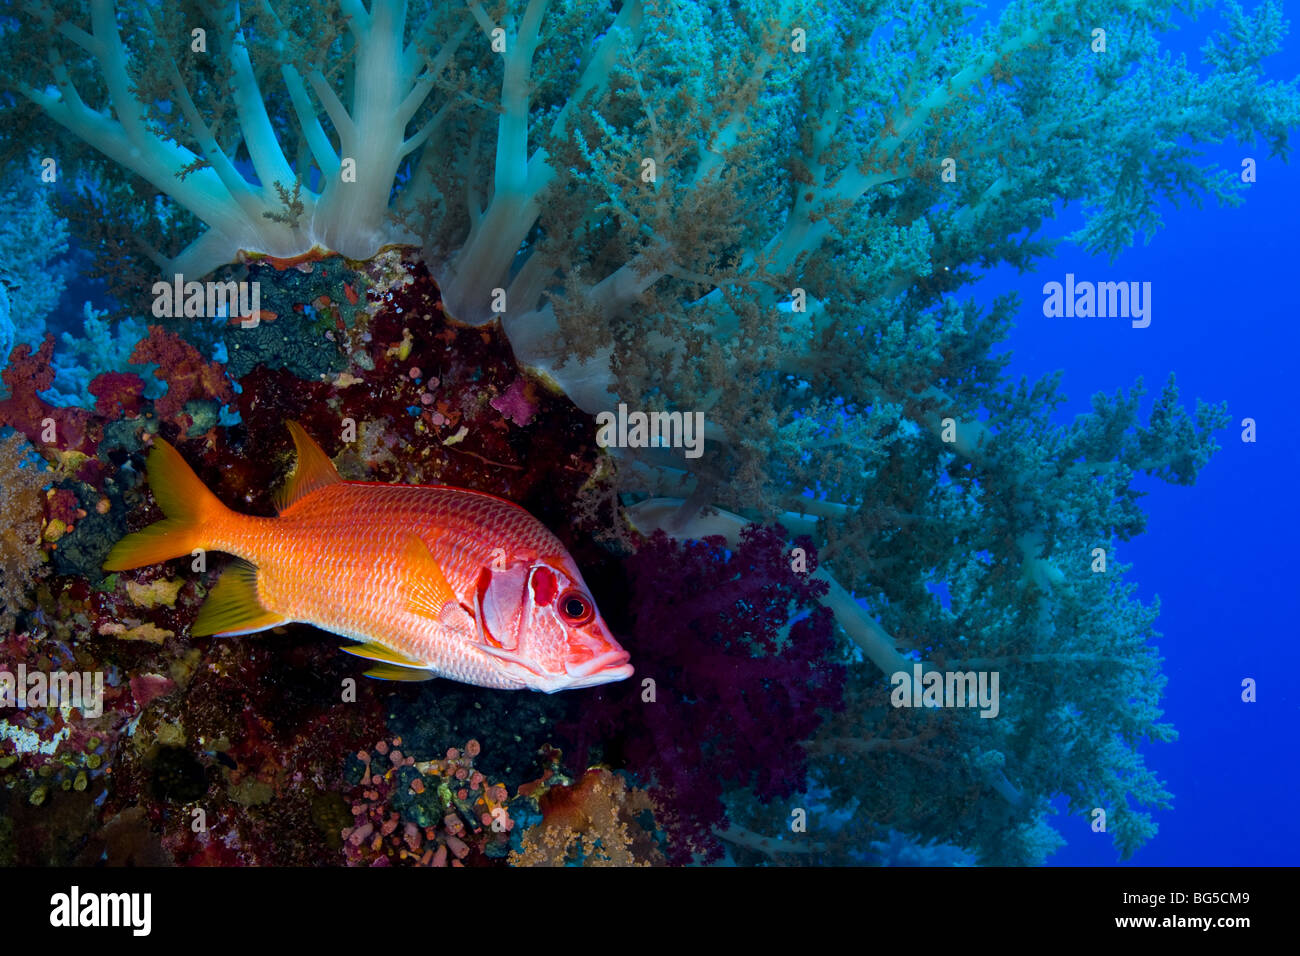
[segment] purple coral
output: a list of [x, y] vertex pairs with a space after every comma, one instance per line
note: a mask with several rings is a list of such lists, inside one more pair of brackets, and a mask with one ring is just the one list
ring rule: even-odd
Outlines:
[[530, 394], [534, 389], [522, 375], [514, 381], [505, 393], [491, 400], [490, 405], [518, 427], [527, 426], [537, 412], [537, 406]]
[[[580, 745], [571, 751], [581, 761], [595, 742], [621, 740], [620, 762], [645, 780], [662, 813], [657, 815], [670, 834], [670, 862], [689, 863], [696, 853], [715, 861], [722, 853], [713, 831], [726, 825], [723, 788], [748, 787], [763, 801], [794, 794], [806, 784], [806, 758], [798, 743], [814, 735], [825, 709], [839, 707], [847, 670], [836, 662], [831, 613], [816, 602], [826, 585], [791, 568], [790, 550], [780, 529], [752, 526], [744, 531], [739, 549], [731, 553], [720, 536], [677, 544], [659, 531], [629, 560], [635, 628], [627, 643], [634, 649], [639, 684], [608, 690], [585, 711], [581, 724], [565, 728]], [[809, 571], [816, 569], [810, 542], [799, 540], [809, 557]]]

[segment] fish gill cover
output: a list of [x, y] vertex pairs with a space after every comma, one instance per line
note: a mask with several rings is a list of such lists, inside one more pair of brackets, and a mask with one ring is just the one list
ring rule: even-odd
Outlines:
[[[1008, 296], [984, 310], [961, 291], [998, 263], [1029, 271], [1053, 254], [1049, 223], [1067, 206], [1087, 214], [1071, 241], [1113, 255], [1157, 231], [1164, 201], [1240, 203], [1244, 177], [1204, 162], [1203, 147], [1229, 139], [1285, 155], [1300, 93], [1263, 70], [1287, 30], [1279, 3], [1229, 4], [1195, 64], [1161, 47], [1169, 22], [1212, 3], [1015, 1], [977, 20], [958, 3], [813, 0], [178, 3], [10, 0], [0, 13], [3, 190], [0, 220], [0, 476], [5, 514], [0, 534], [0, 861], [7, 863], [613, 864], [705, 861], [1041, 863], [1062, 840], [1048, 824], [1053, 797], [1094, 821], [1099, 810], [1121, 859], [1148, 841], [1171, 798], [1138, 749], [1177, 736], [1162, 718], [1156, 606], [1141, 603], [1114, 549], [1145, 529], [1135, 475], [1189, 485], [1216, 450], [1225, 408], [1182, 399], [1171, 375], [1144, 417], [1142, 382], [1094, 397], [1091, 412], [1061, 427], [1059, 377], [1011, 382], [1002, 351], [1018, 302]], [[106, 575], [100, 568], [114, 542], [162, 517], [144, 475], [149, 446], [164, 437], [229, 508], [267, 517], [292, 461], [286, 419], [317, 439], [347, 480], [451, 485], [495, 494], [525, 507], [564, 541], [637, 671], [628, 681], [554, 695], [366, 680], [329, 635], [297, 624], [246, 638], [191, 637], [190, 626], [228, 559], [213, 552]], [[997, 677], [984, 707], [931, 706], [929, 675]], [[100, 301], [63, 308], [70, 283]], [[66, 706], [71, 674], [86, 682], [77, 706]]]

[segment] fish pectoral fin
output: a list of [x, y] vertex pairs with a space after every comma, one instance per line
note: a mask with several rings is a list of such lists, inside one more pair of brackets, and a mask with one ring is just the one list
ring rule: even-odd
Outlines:
[[425, 681], [438, 676], [435, 672], [424, 669], [382, 663], [364, 672], [364, 676], [378, 679], [396, 681]]
[[208, 595], [191, 628], [191, 636], [236, 636], [264, 630], [290, 622], [286, 618], [267, 610], [260, 602], [257, 590], [258, 569], [247, 561], [237, 560], [226, 570]]
[[463, 605], [450, 601], [442, 610], [439, 616], [439, 622], [445, 629], [459, 633], [463, 633], [473, 636], [476, 631], [476, 621], [471, 611]]
[[415, 613], [441, 622], [443, 608], [448, 604], [456, 602], [456, 597], [439, 564], [423, 539], [413, 533], [407, 535], [404, 548], [405, 580], [409, 582], [408, 609]]
[[413, 667], [419, 668], [424, 666], [421, 662], [381, 645], [374, 643], [361, 643], [352, 645], [340, 646], [340, 650], [358, 657], [408, 668]]

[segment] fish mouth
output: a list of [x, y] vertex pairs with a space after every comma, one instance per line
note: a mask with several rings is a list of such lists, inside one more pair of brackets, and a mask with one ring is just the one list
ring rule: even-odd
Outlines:
[[569, 686], [586, 686], [625, 679], [633, 674], [634, 668], [628, 663], [630, 656], [626, 650], [619, 649], [602, 654], [580, 663], [565, 662], [566, 675], [576, 680]]
[[540, 671], [518, 654], [484, 644], [472, 644], [475, 648], [521, 669], [525, 673], [513, 675], [520, 685], [551, 694], [564, 690], [578, 689], [626, 679], [634, 673], [634, 667], [629, 663], [630, 655], [624, 650], [610, 651], [580, 663], [565, 662], [565, 675], [554, 674]]

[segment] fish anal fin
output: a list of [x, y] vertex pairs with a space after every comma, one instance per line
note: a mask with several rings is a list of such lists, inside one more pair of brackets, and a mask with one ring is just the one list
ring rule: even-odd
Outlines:
[[391, 649], [375, 643], [363, 643], [343, 646], [338, 649], [361, 658], [406, 667], [423, 667], [422, 663], [416, 660]]
[[285, 483], [275, 495], [275, 503], [278, 511], [282, 513], [298, 501], [317, 490], [342, 481], [333, 463], [320, 446], [299, 424], [293, 421], [287, 421], [286, 425], [294, 441], [296, 453], [296, 464]]
[[414, 533], [407, 535], [404, 546], [405, 578], [409, 583], [408, 607], [412, 612], [441, 622], [443, 609], [450, 603], [455, 603], [457, 599], [440, 566], [426, 543]]
[[257, 590], [257, 568], [246, 561], [238, 560], [228, 567], [206, 598], [191, 628], [192, 636], [206, 636], [210, 635], [233, 636], [252, 633], [288, 623], [287, 619], [266, 609], [260, 602]]
[[382, 663], [364, 672], [365, 676], [377, 679], [408, 682], [429, 680], [439, 675], [432, 671], [424, 669], [398, 666], [392, 664]]

